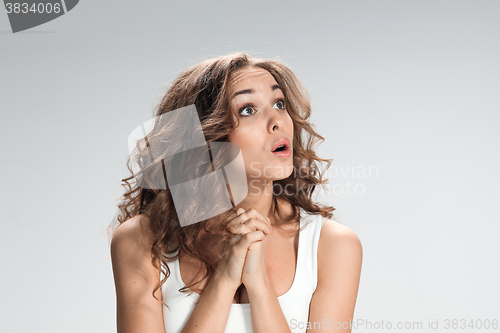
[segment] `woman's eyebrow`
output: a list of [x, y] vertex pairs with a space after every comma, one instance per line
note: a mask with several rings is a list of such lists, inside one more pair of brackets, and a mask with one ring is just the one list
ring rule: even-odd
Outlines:
[[[246, 89], [236, 92], [232, 95], [231, 99], [233, 99], [237, 96], [243, 94], [252, 94], [256, 92], [254, 90], [250, 88], [251, 89]], [[271, 90], [274, 91], [278, 89], [282, 90], [281, 89], [278, 84], [271, 86]]]

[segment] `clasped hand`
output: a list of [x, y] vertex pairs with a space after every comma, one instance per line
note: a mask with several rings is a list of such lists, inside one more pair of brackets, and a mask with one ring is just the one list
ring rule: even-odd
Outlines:
[[240, 207], [236, 212], [237, 215], [229, 222], [227, 229], [232, 235], [229, 243], [230, 247], [219, 267], [219, 272], [225, 276], [232, 283], [237, 287], [243, 283], [248, 290], [253, 287], [257, 288], [268, 281], [266, 262], [266, 238], [272, 231], [271, 222], [268, 218], [252, 208], [246, 211]]

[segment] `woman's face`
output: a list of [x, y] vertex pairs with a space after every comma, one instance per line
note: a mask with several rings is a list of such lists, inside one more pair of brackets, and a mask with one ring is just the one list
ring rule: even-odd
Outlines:
[[[255, 67], [250, 67], [235, 72], [231, 80], [229, 95], [230, 110], [239, 120], [239, 125], [229, 136], [229, 141], [238, 145], [242, 151], [248, 182], [255, 180], [277, 180], [286, 178], [293, 172], [293, 122], [286, 109], [285, 97], [273, 76], [266, 70]], [[278, 151], [272, 152], [275, 148], [284, 144]]]

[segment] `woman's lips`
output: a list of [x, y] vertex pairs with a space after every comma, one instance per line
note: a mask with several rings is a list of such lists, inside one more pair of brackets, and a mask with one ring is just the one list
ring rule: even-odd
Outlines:
[[[289, 139], [285, 137], [277, 141], [273, 146], [271, 150], [274, 155], [279, 157], [283, 157], [285, 158], [291, 156], [292, 151], [291, 148], [291, 144]], [[276, 149], [281, 146], [284, 148], [280, 149], [282, 150], [276, 151]]]
[[276, 151], [272, 152], [275, 156], [282, 157], [287, 157], [291, 156], [291, 152], [292, 152], [289, 146], [285, 146], [285, 149], [281, 151]]
[[290, 141], [287, 137], [283, 138], [274, 143], [274, 144], [271, 149], [272, 152], [274, 152], [278, 147], [282, 145], [285, 146], [285, 149], [290, 149], [291, 145]]
[[289, 149], [284, 150], [286, 151], [281, 151], [273, 152], [273, 154], [279, 157], [289, 157], [291, 154], [291, 150]]

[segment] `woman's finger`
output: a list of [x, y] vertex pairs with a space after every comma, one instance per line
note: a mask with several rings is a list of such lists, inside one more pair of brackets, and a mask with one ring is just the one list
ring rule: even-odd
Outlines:
[[234, 245], [233, 247], [241, 251], [243, 251], [241, 250], [247, 251], [251, 244], [264, 240], [266, 236], [262, 231], [258, 230], [256, 231], [250, 232], [246, 234], [241, 238], [239, 242]]
[[253, 230], [248, 226], [246, 224], [242, 223], [243, 224], [237, 224], [229, 226], [228, 229], [232, 234], [244, 235], [249, 232], [256, 231], [254, 230]]
[[251, 219], [255, 219], [261, 221], [269, 227], [265, 228], [258, 227], [258, 229], [265, 230], [272, 230], [271, 223], [270, 219], [263, 215], [253, 208], [248, 209], [250, 210], [244, 211], [241, 207], [236, 211], [239, 215], [233, 218], [228, 224], [227, 228], [240, 224], [247, 223], [251, 223], [255, 228], [255, 221], [248, 221]]
[[228, 227], [228, 229], [231, 233], [235, 234], [239, 234], [243, 235], [249, 232], [254, 231], [260, 230], [264, 232], [268, 235], [271, 233], [271, 229], [270, 229], [269, 225], [259, 220], [252, 218], [250, 218], [250, 219], [243, 223], [239, 224], [234, 224]]
[[250, 218], [250, 219], [244, 222], [244, 225], [248, 226], [251, 231], [261, 230], [262, 231], [266, 233], [266, 235], [270, 235], [272, 231], [270, 225], [258, 219], [252, 218]]
[[255, 209], [253, 208], [249, 208], [245, 213], [251, 217], [256, 218], [268, 223], [271, 227], [271, 222], [269, 218], [263, 214], [259, 212]]

